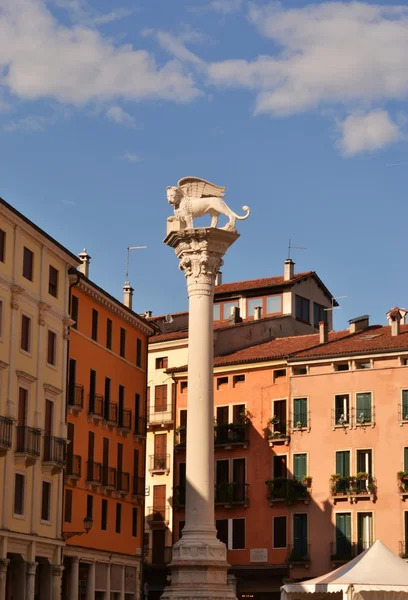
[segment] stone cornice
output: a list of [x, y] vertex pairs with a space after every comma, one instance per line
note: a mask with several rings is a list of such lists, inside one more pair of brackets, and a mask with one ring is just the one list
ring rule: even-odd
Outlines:
[[45, 391], [49, 392], [51, 394], [56, 396], [62, 393], [64, 391], [48, 383], [44, 383], [43, 386]]
[[36, 381], [37, 379], [37, 377], [23, 371], [17, 370], [16, 373], [18, 378], [23, 380], [27, 382], [28, 383], [32, 383]]
[[4, 369], [8, 367], [9, 365], [9, 364], [5, 362], [0, 360], [0, 369]]

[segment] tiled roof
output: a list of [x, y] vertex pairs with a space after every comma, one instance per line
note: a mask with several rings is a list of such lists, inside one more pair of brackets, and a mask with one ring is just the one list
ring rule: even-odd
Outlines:
[[235, 282], [221, 284], [215, 287], [215, 295], [227, 293], [238, 292], [255, 289], [259, 289], [269, 287], [274, 287], [286, 285], [290, 285], [299, 280], [311, 276], [315, 272], [309, 271], [310, 272], [298, 273], [290, 280], [285, 282], [283, 275], [266, 278]]

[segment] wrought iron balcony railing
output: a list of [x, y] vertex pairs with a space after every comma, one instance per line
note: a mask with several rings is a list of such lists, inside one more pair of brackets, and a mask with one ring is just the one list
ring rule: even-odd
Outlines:
[[361, 473], [357, 476], [349, 476], [345, 477], [339, 476], [332, 476], [330, 483], [330, 488], [331, 496], [338, 498], [344, 496], [354, 496], [367, 495], [374, 496], [377, 492], [377, 486], [375, 478], [368, 474]]
[[87, 482], [100, 485], [102, 481], [102, 464], [99, 462], [87, 461]]
[[150, 426], [157, 425], [161, 425], [173, 423], [173, 408], [171, 404], [161, 407], [151, 407], [148, 416], [148, 425]]
[[26, 426], [17, 426], [17, 441], [16, 452], [25, 454], [31, 457], [37, 458], [40, 456], [41, 440], [41, 431], [37, 429]]
[[248, 444], [248, 424], [227, 424], [225, 425], [215, 425], [215, 445], [240, 444]]
[[310, 544], [307, 543], [307, 539], [303, 540], [301, 539], [296, 543], [288, 547], [288, 560], [289, 564], [304, 564], [310, 562]]
[[13, 421], [9, 418], [0, 416], [0, 448], [7, 449], [11, 448], [12, 442], [12, 431]]
[[118, 405], [115, 403], [110, 402], [108, 408], [107, 414], [104, 417], [108, 422], [113, 424], [117, 424], [118, 420]]
[[102, 395], [96, 394], [93, 396], [89, 395], [89, 414], [96, 417], [103, 418], [104, 414], [104, 396]]
[[82, 460], [81, 456], [67, 453], [67, 459], [66, 463], [65, 472], [66, 476], [71, 477], [69, 478], [79, 479], [81, 476]]
[[149, 455], [149, 472], [159, 471], [161, 472], [169, 470], [170, 461], [170, 457], [169, 453], [164, 455]]
[[75, 408], [82, 409], [84, 405], [84, 386], [79, 384], [69, 385], [68, 390], [68, 405]]
[[356, 556], [357, 550], [356, 545], [346, 538], [341, 538], [334, 542], [330, 543], [330, 556], [332, 562], [348, 562]]
[[118, 421], [117, 423], [118, 427], [123, 429], [124, 430], [130, 431], [131, 430], [132, 420], [132, 414], [131, 410], [125, 409], [122, 411], [118, 410]]
[[169, 507], [148, 507], [146, 517], [147, 522], [152, 526], [157, 525], [164, 525], [168, 524], [169, 520]]
[[135, 419], [135, 427], [134, 432], [136, 435], [140, 435], [145, 436], [146, 434], [146, 426], [147, 422], [145, 417], [139, 417]]
[[248, 484], [244, 483], [245, 484], [239, 483], [230, 482], [226, 483], [220, 483], [216, 484], [215, 489], [215, 504], [246, 504], [248, 499]]
[[57, 464], [55, 465], [64, 466], [66, 462], [66, 440], [64, 439], [52, 436], [45, 436], [44, 441], [44, 453], [43, 458], [44, 462], [51, 462]]
[[117, 490], [124, 493], [129, 493], [130, 485], [130, 475], [128, 472], [118, 471], [117, 476]]
[[269, 502], [284, 501], [289, 504], [301, 500], [306, 501], [309, 499], [310, 495], [307, 485], [296, 479], [291, 479], [279, 477], [265, 482], [268, 488], [267, 495]]
[[104, 466], [102, 466], [102, 486], [113, 489], [117, 487], [117, 473], [116, 468]]
[[132, 495], [137, 496], [144, 496], [145, 494], [145, 481], [143, 477], [133, 477]]

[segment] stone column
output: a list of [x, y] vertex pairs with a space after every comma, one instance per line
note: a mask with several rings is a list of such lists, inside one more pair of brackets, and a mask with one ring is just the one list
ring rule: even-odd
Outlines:
[[96, 572], [95, 562], [91, 562], [89, 565], [86, 592], [86, 600], [95, 600], [95, 570]]
[[62, 576], [64, 568], [62, 565], [55, 564], [57, 565], [52, 565], [52, 600], [61, 600], [61, 592]]
[[105, 600], [111, 600], [111, 564], [107, 562], [106, 567], [106, 580], [105, 595], [104, 593]]
[[69, 581], [69, 600], [78, 600], [79, 576], [79, 557], [71, 557], [71, 563]]
[[5, 600], [6, 596], [6, 591], [7, 571], [8, 565], [10, 561], [9, 560], [9, 559], [4, 558], [0, 558], [0, 600]]
[[38, 564], [37, 562], [26, 562], [26, 600], [34, 600], [35, 596], [35, 581], [36, 571]]
[[121, 565], [121, 587], [120, 591], [119, 600], [125, 600], [125, 565]]
[[186, 276], [189, 301], [188, 389], [187, 437], [186, 454], [186, 517], [182, 537], [173, 547], [172, 573], [171, 586], [165, 590], [162, 600], [180, 600], [189, 598], [210, 600], [223, 598], [233, 600], [236, 596], [227, 584], [226, 546], [216, 536], [214, 506], [214, 415], [213, 392], [213, 299], [216, 274], [223, 263], [222, 257], [230, 246], [239, 236], [235, 230], [223, 230], [215, 228], [181, 229], [177, 222], [169, 221], [165, 243], [174, 249]]

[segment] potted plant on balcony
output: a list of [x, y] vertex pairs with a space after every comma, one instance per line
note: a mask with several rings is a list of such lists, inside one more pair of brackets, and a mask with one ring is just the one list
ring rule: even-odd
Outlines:
[[310, 488], [312, 484], [312, 477], [307, 475], [308, 476], [304, 476], [302, 482], [307, 488]]
[[397, 478], [401, 481], [408, 481], [408, 471], [399, 471], [397, 474]]
[[367, 472], [358, 472], [356, 477], [358, 481], [365, 481], [367, 480], [369, 475], [368, 474]]
[[244, 424], [248, 425], [249, 424], [251, 423], [251, 419], [253, 418], [253, 414], [247, 409], [245, 409], [241, 414], [240, 412], [239, 417], [243, 420]]
[[272, 426], [276, 425], [280, 423], [280, 421], [279, 417], [275, 416], [274, 416], [270, 418], [267, 423], [268, 426]]
[[367, 485], [368, 490], [371, 495], [376, 495], [376, 491], [377, 489], [375, 484], [374, 481], [369, 481]]
[[348, 477], [349, 485], [348, 493], [354, 494], [356, 493], [357, 477], [355, 476], [350, 476]]

